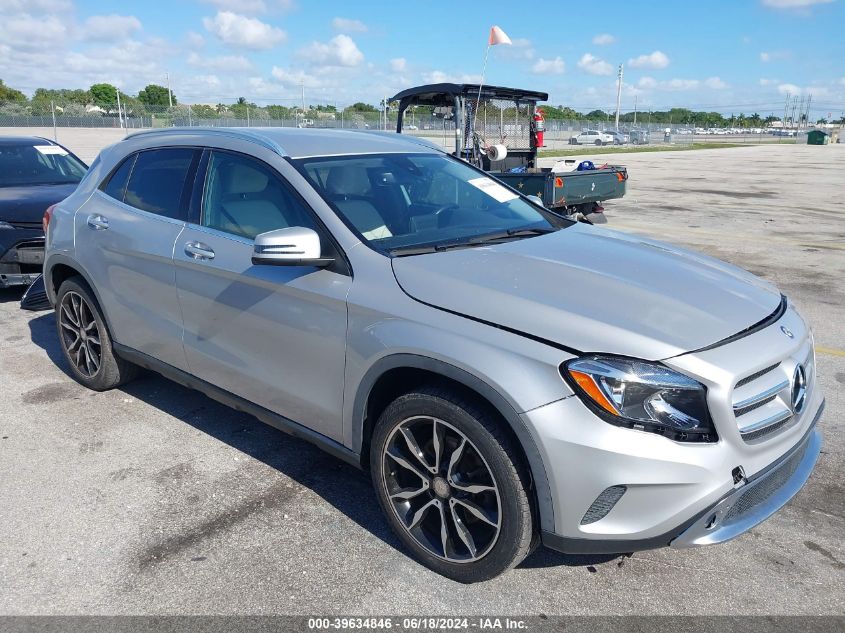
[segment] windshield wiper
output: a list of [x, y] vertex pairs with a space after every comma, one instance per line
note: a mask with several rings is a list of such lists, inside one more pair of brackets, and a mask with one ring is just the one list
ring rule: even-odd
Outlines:
[[519, 238], [556, 232], [559, 229], [552, 227], [536, 227], [532, 228], [514, 228], [503, 231], [482, 235], [469, 240], [470, 244], [475, 245], [504, 240], [511, 238]]
[[537, 227], [533, 228], [514, 228], [471, 238], [466, 240], [438, 244], [416, 245], [390, 249], [390, 254], [394, 256], [407, 256], [432, 253], [458, 248], [469, 248], [512, 238], [519, 238], [555, 232], [559, 229], [552, 227]]

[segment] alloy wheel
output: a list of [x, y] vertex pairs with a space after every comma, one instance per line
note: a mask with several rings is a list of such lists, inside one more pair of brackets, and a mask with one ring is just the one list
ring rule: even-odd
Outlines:
[[69, 358], [79, 372], [86, 377], [94, 377], [100, 369], [102, 356], [100, 330], [91, 307], [81, 295], [74, 291], [69, 291], [62, 298], [59, 311], [59, 321], [63, 345]]
[[445, 421], [430, 416], [416, 416], [404, 420], [393, 429], [383, 449], [383, 478], [390, 503], [404, 529], [417, 543], [434, 556], [455, 563], [471, 563], [484, 557], [495, 544], [501, 530], [501, 506], [499, 490], [489, 466], [477, 448], [464, 433]]

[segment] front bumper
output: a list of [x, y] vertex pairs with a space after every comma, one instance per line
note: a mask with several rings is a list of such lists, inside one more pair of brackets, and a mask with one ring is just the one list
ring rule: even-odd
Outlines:
[[0, 230], [0, 288], [24, 285], [30, 285], [42, 271], [44, 260], [44, 235], [40, 230], [24, 229], [9, 230]]

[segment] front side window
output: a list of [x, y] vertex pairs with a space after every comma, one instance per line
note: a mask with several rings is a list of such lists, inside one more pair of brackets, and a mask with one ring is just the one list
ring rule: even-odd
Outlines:
[[163, 216], [176, 219], [185, 219], [186, 215], [185, 190], [192, 163], [199, 152], [191, 148], [165, 148], [145, 151], [138, 154], [127, 185], [124, 198], [125, 203], [139, 209]]
[[317, 229], [312, 217], [299, 198], [295, 197], [273, 169], [261, 162], [243, 155], [214, 150], [209, 161], [202, 210], [202, 225], [251, 239], [264, 232], [296, 226]]
[[395, 253], [419, 247], [447, 247], [482, 243], [487, 237], [497, 240], [513, 239], [556, 230], [568, 222], [531, 204], [497, 181], [463, 162], [443, 154], [384, 154], [300, 159], [294, 162], [319, 193], [349, 225], [377, 250]]
[[31, 186], [67, 184], [78, 184], [85, 175], [87, 167], [61, 146], [44, 143], [38, 145], [24, 144], [0, 144], [0, 187]]

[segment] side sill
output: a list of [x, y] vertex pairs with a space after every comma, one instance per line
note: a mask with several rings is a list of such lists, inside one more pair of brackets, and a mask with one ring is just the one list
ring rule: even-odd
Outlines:
[[141, 352], [117, 343], [113, 342], [114, 351], [123, 359], [155, 372], [185, 387], [199, 391], [218, 402], [232, 408], [252, 415], [268, 425], [288, 434], [311, 443], [335, 457], [361, 470], [360, 456], [336, 441], [234, 394]]

